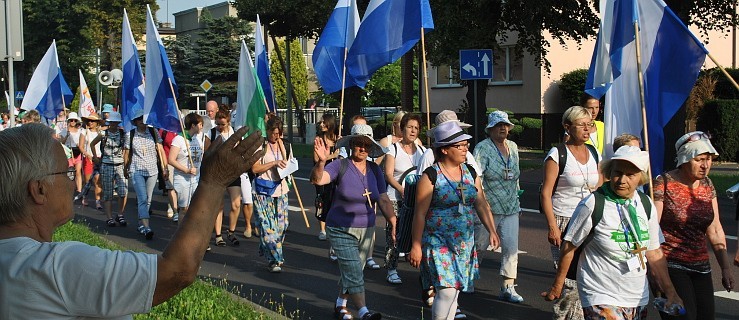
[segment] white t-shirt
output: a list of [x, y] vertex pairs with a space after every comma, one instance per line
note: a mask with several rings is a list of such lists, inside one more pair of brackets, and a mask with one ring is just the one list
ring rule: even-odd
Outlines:
[[41, 242], [25, 237], [19, 237], [0, 240], [0, 312], [0, 318], [5, 319], [132, 319], [131, 314], [150, 312], [157, 279], [157, 255], [127, 251], [112, 251], [91, 246], [78, 242]]
[[[559, 179], [556, 190], [553, 191], [552, 199], [553, 211], [555, 215], [566, 217], [571, 217], [575, 208], [581, 200], [591, 193], [587, 186], [594, 190], [599, 180], [599, 175], [597, 163], [592, 154], [588, 150], [588, 162], [584, 165], [579, 163], [567, 147], [567, 161], [563, 172]], [[545, 163], [548, 158], [552, 158], [558, 167], [559, 155], [557, 148], [553, 147], [549, 152], [545, 158]], [[600, 161], [600, 154], [598, 156]]]
[[[586, 245], [581, 253], [577, 275], [579, 296], [583, 307], [598, 305], [609, 305], [627, 307], [645, 306], [649, 300], [649, 290], [646, 270], [640, 267], [630, 270], [627, 264], [627, 260], [638, 257], [629, 251], [634, 248], [633, 237], [629, 234], [628, 247], [624, 235], [624, 226], [628, 225], [634, 231], [634, 222], [630, 220], [626, 206], [620, 206], [621, 215], [616, 204], [606, 199], [602, 218], [596, 226], [593, 239]], [[592, 229], [592, 215], [595, 205], [595, 197], [591, 195], [581, 201], [575, 211], [564, 239], [579, 247]], [[638, 226], [642, 230], [639, 243], [648, 250], [660, 249], [660, 232], [657, 214], [653, 208], [649, 220], [636, 192], [631, 199], [636, 205]], [[644, 251], [644, 258], [646, 264], [646, 256]], [[655, 208], [654, 203], [650, 205]]]
[[75, 132], [69, 132], [68, 129], [64, 129], [60, 134], [62, 136], [67, 138], [65, 142], [66, 146], [71, 148], [76, 147], [80, 146], [79, 145], [80, 136], [85, 133], [86, 130], [84, 128], [80, 128]]
[[[418, 163], [418, 168], [416, 172], [417, 175], [422, 175], [424, 170], [433, 165], [435, 161], [435, 157], [432, 148], [428, 148], [422, 155], [421, 159]], [[466, 155], [466, 163], [470, 164], [474, 169], [478, 176], [480, 176], [482, 171], [479, 166], [472, 153], [468, 151]]]
[[[90, 153], [92, 153], [90, 150], [90, 143], [99, 135], [99, 131], [85, 130], [85, 144], [86, 142], [85, 150]], [[95, 147], [96, 153], [97, 155], [101, 155], [100, 147], [101, 143], [97, 143]]]
[[[393, 177], [395, 181], [399, 181], [404, 172], [418, 164], [426, 148], [416, 145], [415, 153], [411, 155], [407, 154], [404, 150], [401, 143], [398, 142], [389, 146], [389, 150], [385, 155], [391, 155], [395, 158]], [[390, 185], [388, 184], [387, 192], [388, 196], [391, 201], [397, 201], [402, 200], [399, 192]]]
[[[201, 132], [194, 136], [193, 136], [189, 144], [189, 152], [192, 156], [193, 165], [197, 171], [196, 176], [199, 176], [200, 172], [200, 168], [204, 152], [204, 142], [205, 136], [203, 132]], [[179, 148], [176, 160], [178, 163], [188, 168], [191, 167], [189, 158], [188, 157], [188, 147], [185, 140], [181, 135], [177, 135], [172, 141], [171, 145]], [[181, 176], [190, 177], [190, 175], [184, 173], [179, 170], [175, 169], [175, 174]]]

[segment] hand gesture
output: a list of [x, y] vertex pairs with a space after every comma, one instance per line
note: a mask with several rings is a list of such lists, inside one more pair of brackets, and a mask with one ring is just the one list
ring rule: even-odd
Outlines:
[[264, 156], [265, 150], [256, 151], [263, 145], [264, 141], [259, 131], [254, 132], [242, 140], [242, 138], [248, 131], [248, 127], [244, 126], [236, 131], [231, 137], [224, 142], [222, 139], [216, 139], [205, 154], [201, 166], [201, 181], [215, 185], [225, 187], [237, 178], [243, 173], [249, 170], [254, 163]]
[[326, 161], [330, 153], [328, 147], [320, 137], [316, 137], [314, 141], [314, 154], [316, 154], [318, 159], [323, 162]]

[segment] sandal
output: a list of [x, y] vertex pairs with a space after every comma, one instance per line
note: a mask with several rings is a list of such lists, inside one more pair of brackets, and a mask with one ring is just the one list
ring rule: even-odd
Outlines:
[[386, 278], [389, 283], [394, 284], [402, 284], [402, 281], [397, 272], [397, 270], [389, 270]]
[[353, 317], [349, 310], [344, 306], [336, 306], [334, 312], [334, 319], [339, 320], [349, 320], [353, 319]]
[[462, 312], [458, 307], [455, 312], [454, 320], [455, 319], [467, 319], [467, 316], [463, 313]]
[[381, 269], [381, 266], [374, 261], [371, 257], [366, 260], [366, 264], [368, 268], [373, 270], [377, 270]]
[[108, 227], [115, 227], [116, 225], [115, 219], [111, 218], [107, 220], [106, 223]]
[[221, 247], [226, 246], [226, 242], [224, 241], [222, 236], [221, 235], [217, 235], [215, 239], [216, 246], [217, 246]]
[[96, 200], [96, 209], [99, 210], [103, 210], [103, 206], [101, 204], [100, 200]]
[[233, 233], [229, 231], [227, 234], [227, 238], [231, 243], [231, 245], [236, 246], [237, 246], [241, 243], [239, 241]]
[[125, 219], [121, 214], [114, 219], [118, 222], [119, 225], [123, 227], [127, 226], [127, 223]]
[[421, 292], [422, 301], [427, 307], [431, 307], [433, 304], [435, 295], [435, 291], [434, 287], [430, 287], [426, 289], [423, 289]]

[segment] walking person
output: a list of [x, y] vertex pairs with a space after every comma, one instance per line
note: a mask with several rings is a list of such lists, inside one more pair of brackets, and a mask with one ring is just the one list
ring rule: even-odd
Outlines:
[[203, 118], [199, 115], [195, 113], [191, 113], [185, 116], [184, 123], [186, 134], [189, 138], [189, 145], [182, 135], [176, 135], [172, 141], [168, 158], [168, 162], [173, 168], [174, 173], [173, 182], [177, 197], [177, 207], [173, 217], [173, 222], [178, 222], [184, 218], [189, 208], [192, 197], [194, 192], [198, 187], [200, 176], [200, 168], [205, 151], [210, 147], [211, 143], [209, 138], [206, 134], [202, 132], [203, 124]]
[[283, 122], [279, 118], [275, 117], [267, 121], [266, 129], [267, 137], [265, 147], [266, 151], [264, 157], [251, 168], [255, 175], [254, 204], [256, 211], [256, 222], [260, 237], [260, 243], [259, 254], [266, 257], [268, 264], [268, 270], [273, 273], [280, 273], [284, 262], [283, 243], [285, 239], [285, 233], [289, 225], [288, 208], [288, 196], [289, 190], [286, 179], [281, 178], [278, 169], [284, 169], [288, 166], [288, 162], [292, 156], [291, 146], [285, 140], [281, 139], [283, 127]]
[[[317, 123], [317, 137], [321, 139], [325, 148], [330, 152], [326, 160], [326, 165], [338, 158], [340, 152], [339, 148], [335, 148], [338, 137], [338, 125], [336, 121], [336, 116], [332, 114], [324, 113], [319, 123]], [[317, 197], [316, 200], [316, 211], [328, 212], [331, 204], [331, 193], [328, 191], [333, 187], [330, 185], [315, 185]], [[320, 229], [318, 236], [319, 241], [327, 241], [326, 230], [326, 226], [325, 221], [319, 221]], [[332, 261], [335, 261], [335, 256], [330, 248], [329, 256]], [[319, 162], [318, 155], [314, 154], [314, 164]]]
[[157, 185], [159, 172], [167, 176], [166, 166], [167, 164], [162, 147], [162, 141], [156, 129], [145, 124], [143, 119], [144, 115], [143, 110], [138, 110], [131, 121], [135, 128], [130, 131], [125, 146], [128, 150], [128, 160], [125, 165], [124, 170], [127, 176], [132, 176], [137, 199], [138, 225], [137, 231], [144, 236], [147, 240], [151, 240], [154, 234], [150, 225], [150, 209], [154, 189]]
[[502, 111], [495, 111], [489, 115], [486, 130], [489, 138], [477, 144], [474, 151], [475, 158], [481, 169], [482, 184], [488, 203], [492, 210], [501, 245], [502, 253], [500, 268], [500, 274], [503, 278], [499, 298], [505, 301], [520, 303], [524, 301], [523, 297], [515, 291], [515, 281], [517, 277], [519, 232], [519, 218], [521, 211], [518, 195], [520, 173], [518, 147], [516, 143], [507, 139], [509, 132], [515, 126], [508, 118], [508, 114]]
[[369, 310], [366, 302], [363, 269], [366, 264], [366, 259], [370, 254], [375, 227], [375, 208], [379, 209], [385, 218], [391, 225], [391, 238], [395, 239], [395, 228], [396, 218], [386, 192], [386, 184], [380, 167], [372, 161], [367, 161], [367, 157], [377, 158], [387, 151], [368, 136], [372, 135], [372, 128], [366, 125], [354, 125], [351, 131], [351, 135], [344, 137], [337, 142], [337, 148], [346, 147], [351, 150], [349, 158], [336, 161], [326, 166], [326, 161], [330, 154], [329, 150], [320, 137], [314, 140], [314, 154], [318, 155], [318, 160], [311, 172], [311, 183], [318, 185], [326, 185], [332, 182], [336, 184], [331, 206], [326, 221], [328, 238], [337, 255], [340, 274], [339, 285], [340, 289], [334, 310], [334, 319], [354, 319], [347, 306], [347, 301], [351, 300], [357, 309], [361, 320], [378, 320], [382, 318], [381, 314]]
[[82, 174], [83, 158], [81, 146], [85, 145], [84, 136], [86, 130], [82, 126], [81, 120], [76, 112], [71, 112], [67, 117], [67, 124], [60, 134], [60, 140], [64, 145], [72, 150], [72, 157], [70, 160], [70, 166], [75, 167], [75, 181], [76, 193], [79, 194], [82, 190], [82, 182], [83, 184]]
[[[87, 117], [83, 117], [83, 122], [86, 128], [84, 135], [80, 139], [84, 141], [82, 148], [82, 152], [84, 156], [83, 165], [83, 171], [85, 179], [85, 183], [81, 193], [77, 196], [82, 200], [82, 205], [87, 205], [87, 193], [93, 188], [96, 209], [101, 210], [103, 209], [101, 201], [102, 188], [100, 178], [100, 163], [93, 162], [94, 157], [91, 148], [91, 142], [101, 134], [100, 124], [101, 120], [97, 114], [92, 114]], [[100, 144], [95, 146], [95, 154], [101, 154], [100, 148]]]
[[649, 154], [633, 146], [621, 146], [610, 160], [603, 161], [600, 168], [608, 182], [579, 202], [570, 220], [564, 235], [561, 253], [555, 280], [549, 291], [541, 294], [547, 300], [553, 300], [561, 296], [566, 289], [564, 284], [568, 272], [576, 271], [577, 286], [584, 319], [593, 320], [647, 320], [649, 293], [648, 272], [665, 294], [668, 306], [683, 304], [667, 274], [667, 261], [660, 248], [660, 229], [655, 207], [650, 198], [636, 189], [648, 181]]
[[[218, 139], [226, 140], [233, 134], [234, 129], [231, 125], [231, 118], [226, 110], [224, 109], [215, 113], [215, 127], [211, 129], [209, 137], [211, 142], [214, 142]], [[229, 219], [238, 219], [241, 209], [241, 178], [239, 177], [230, 183], [227, 189], [230, 201]], [[222, 238], [223, 215], [224, 207], [222, 207], [219, 212], [214, 225], [215, 235], [215, 245], [221, 247], [226, 245], [226, 241]], [[233, 246], [239, 245], [239, 241], [232, 232], [227, 238]]]
[[454, 319], [456, 314], [459, 292], [472, 292], [474, 279], [479, 278], [479, 268], [473, 228], [474, 221], [473, 214], [477, 214], [490, 235], [489, 239], [492, 247], [497, 247], [499, 242], [492, 215], [483, 195], [480, 179], [472, 167], [465, 162], [471, 136], [464, 133], [463, 129], [455, 122], [446, 122], [434, 128], [434, 148], [436, 163], [425, 170], [417, 185], [416, 202], [412, 232], [412, 247], [409, 259], [411, 266], [421, 269], [422, 288], [434, 285], [436, 293], [431, 311], [433, 320]]
[[654, 200], [665, 240], [661, 247], [667, 259], [668, 272], [677, 292], [685, 303], [686, 315], [679, 317], [661, 314], [662, 319], [715, 319], [715, 309], [712, 270], [708, 252], [707, 243], [709, 243], [721, 269], [722, 286], [728, 291], [733, 290], [735, 285], [724, 231], [721, 225], [716, 191], [709, 175], [713, 159], [719, 155], [711, 143], [710, 136], [700, 131], [685, 134], [675, 142], [677, 168], [662, 174], [654, 180]]
[[[119, 226], [126, 226], [127, 222], [124, 217], [124, 212], [127, 199], [127, 176], [124, 172], [124, 163], [128, 158], [128, 150], [125, 146], [126, 134], [124, 130], [118, 126], [122, 120], [119, 112], [110, 112], [106, 122], [107, 128], [104, 133], [95, 138], [91, 143], [91, 148], [94, 158], [98, 158], [101, 165], [101, 176], [103, 188], [103, 205], [105, 213], [107, 217], [106, 225], [109, 227], [115, 227], [117, 222]], [[112, 203], [114, 186], [116, 189], [118, 198], [118, 214], [114, 217], [112, 213]], [[96, 147], [99, 142], [101, 154], [97, 154]]]
[[[384, 160], [384, 168], [385, 178], [388, 183], [388, 196], [393, 206], [396, 216], [404, 195], [403, 181], [408, 174], [415, 172], [425, 150], [421, 145], [415, 144], [420, 132], [421, 118], [417, 114], [407, 113], [402, 118], [400, 122], [400, 127], [402, 139], [389, 147]], [[386, 280], [392, 284], [402, 284], [402, 280], [397, 271], [399, 253], [396, 247], [393, 245], [394, 241], [388, 237], [390, 225], [386, 223], [385, 268], [388, 270]]]

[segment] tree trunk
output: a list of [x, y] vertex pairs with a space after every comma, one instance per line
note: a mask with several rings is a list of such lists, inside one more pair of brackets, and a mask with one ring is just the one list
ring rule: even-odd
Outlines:
[[[414, 106], [413, 102], [413, 98], [415, 94], [415, 89], [413, 85], [413, 81], [414, 77], [413, 72], [414, 54], [414, 50], [410, 50], [405, 54], [401, 58], [401, 106], [402, 110], [408, 112], [412, 112]], [[426, 110], [421, 109], [422, 112]]]
[[[342, 128], [340, 128], [340, 134], [343, 136], [350, 135], [352, 125], [350, 122], [352, 117], [360, 114], [361, 98], [364, 94], [364, 90], [355, 86], [345, 88], [344, 95], [343, 115], [336, 115], [339, 117], [343, 116], [342, 123]], [[340, 101], [341, 96], [341, 91], [331, 94], [336, 100]]]
[[[487, 124], [487, 109], [485, 101], [487, 90], [487, 80], [471, 80], [463, 82], [467, 89], [466, 97], [469, 109], [465, 112], [465, 121], [473, 126], [469, 133], [473, 135], [473, 145], [486, 138], [485, 127]], [[475, 112], [475, 85], [477, 88], [477, 112]]]

